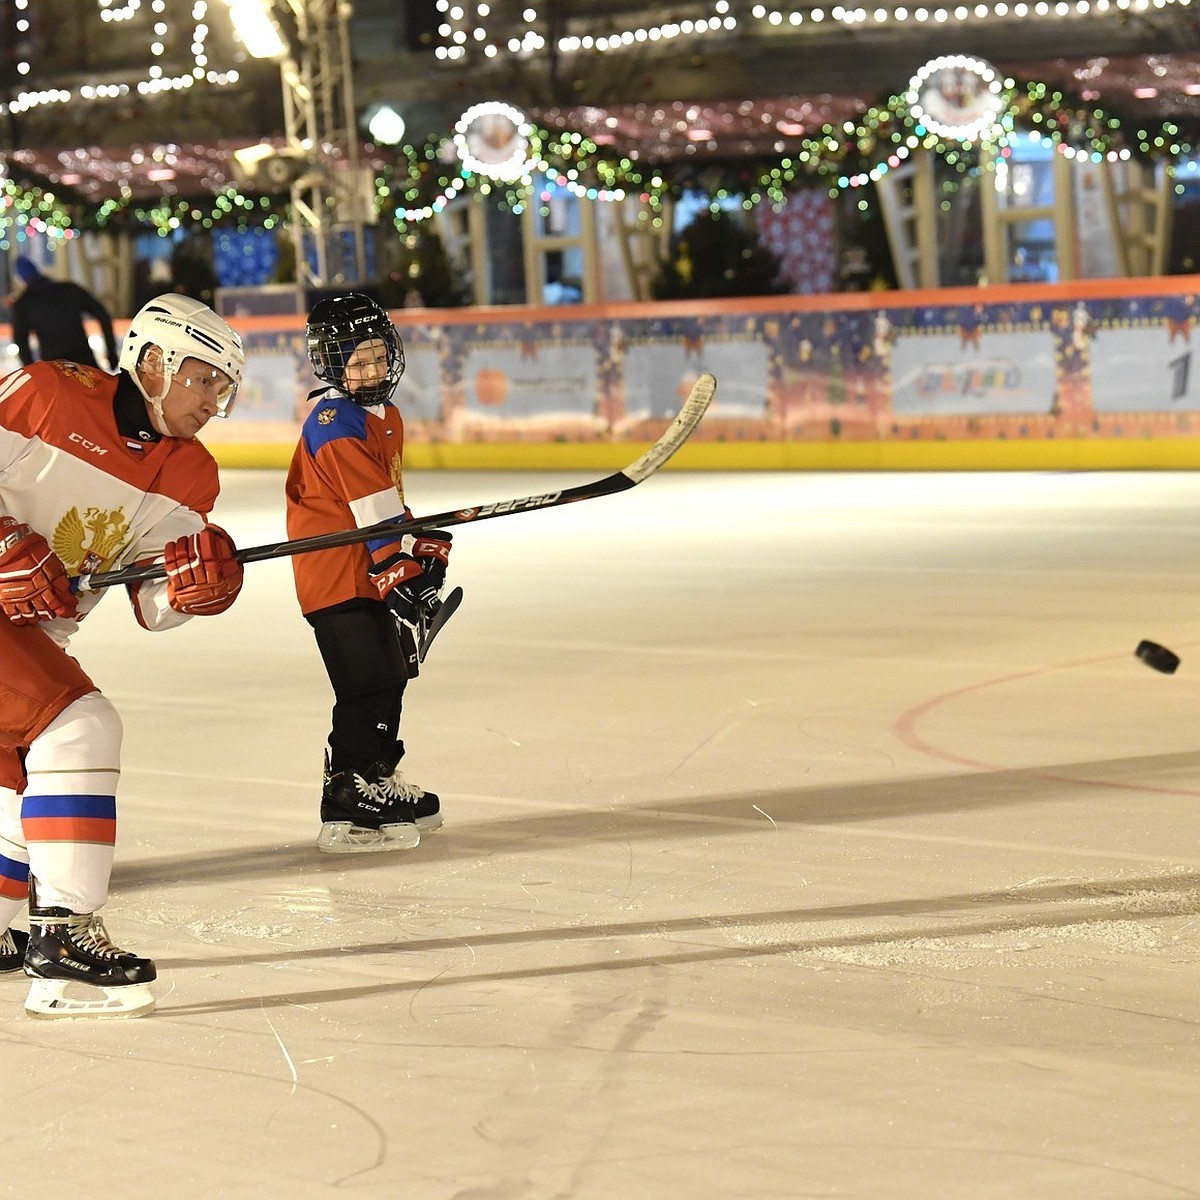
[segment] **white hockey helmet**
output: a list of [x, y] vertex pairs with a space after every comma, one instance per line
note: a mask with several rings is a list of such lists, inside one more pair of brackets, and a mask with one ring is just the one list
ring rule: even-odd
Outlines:
[[[211, 308], [194, 298], [174, 293], [167, 293], [154, 298], [142, 307], [132, 319], [122, 343], [118, 366], [129, 373], [161, 420], [163, 399], [180, 364], [187, 358], [195, 358], [220, 370], [232, 379], [232, 386], [218, 401], [218, 416], [227, 417], [232, 409], [241, 380], [245, 363], [245, 351], [240, 337]], [[136, 368], [146, 347], [152, 345], [160, 347], [163, 357], [164, 386], [159, 396], [149, 396], [137, 375]]]

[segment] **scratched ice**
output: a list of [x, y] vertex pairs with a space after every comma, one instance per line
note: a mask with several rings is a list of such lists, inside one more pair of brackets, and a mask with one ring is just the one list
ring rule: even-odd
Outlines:
[[[116, 592], [91, 617], [74, 650], [123, 713], [126, 736], [117, 867], [106, 917], [116, 940], [158, 960], [158, 1012], [142, 1021], [37, 1023], [22, 1016], [23, 980], [7, 976], [1, 1017], [8, 1194], [87, 1195], [102, 1180], [137, 1178], [180, 1197], [403, 1197], [407, 1200], [575, 1200], [799, 1197], [1144, 1200], [1198, 1195], [1200, 1175], [1200, 773], [1197, 599], [1200, 588], [1200, 475], [692, 474], [669, 470], [622, 494], [553, 510], [521, 512], [457, 532], [451, 576], [467, 596], [410, 688], [405, 728], [411, 777], [442, 794], [447, 825], [410, 854], [324, 857], [313, 848], [328, 694], [309, 631], [295, 612], [287, 560], [251, 564], [243, 598], [228, 614], [159, 636], [141, 632]], [[406, 492], [417, 513], [478, 506], [584, 482], [583, 475], [412, 474]], [[216, 517], [246, 546], [282, 539], [282, 474], [229, 471]], [[1148, 637], [1182, 656], [1174, 677], [1151, 672], [1132, 653]]]

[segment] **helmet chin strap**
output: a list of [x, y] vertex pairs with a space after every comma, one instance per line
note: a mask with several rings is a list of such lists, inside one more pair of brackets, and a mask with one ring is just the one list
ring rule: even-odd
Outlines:
[[134, 381], [147, 403], [151, 422], [156, 431], [163, 436], [176, 436], [168, 427], [163, 410], [163, 401], [170, 387], [171, 380], [164, 373], [164, 384], [162, 392], [156, 396], [150, 393], [142, 380], [140, 371], [133, 371], [132, 376]]
[[167, 427], [167, 423], [161, 407], [161, 397], [156, 404], [155, 400], [151, 400], [151, 423], [161, 435], [171, 437], [175, 436], [173, 432]]
[[141, 366], [129, 372], [148, 405], [151, 422], [156, 431], [164, 436], [175, 436], [168, 427], [163, 410], [163, 402], [170, 388], [174, 373], [167, 373], [160, 356], [159, 368], [163, 381], [162, 391], [157, 395], [152, 395], [143, 380]]
[[396, 384], [389, 385], [385, 383], [363, 386], [348, 394], [350, 399], [360, 406], [369, 407], [387, 403], [396, 389]]

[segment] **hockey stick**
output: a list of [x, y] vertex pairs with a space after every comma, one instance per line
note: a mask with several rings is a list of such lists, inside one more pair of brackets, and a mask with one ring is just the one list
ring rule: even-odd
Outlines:
[[[415, 534], [523, 512], [550, 508], [621, 492], [642, 482], [666, 463], [694, 431], [712, 400], [716, 387], [715, 377], [706, 373], [697, 379], [677, 416], [660, 438], [635, 461], [616, 472], [596, 481], [552, 492], [482, 505], [403, 521], [388, 521], [365, 527], [342, 530], [310, 537], [238, 550], [235, 556], [241, 564], [361, 543], [390, 535]], [[164, 578], [167, 571], [161, 562], [78, 577], [75, 590], [88, 591]]]
[[463, 598], [463, 591], [461, 587], [454, 587], [441, 602], [432, 616], [422, 615], [418, 623], [417, 640], [418, 661], [423, 662], [432, 643], [440, 631], [458, 609]]

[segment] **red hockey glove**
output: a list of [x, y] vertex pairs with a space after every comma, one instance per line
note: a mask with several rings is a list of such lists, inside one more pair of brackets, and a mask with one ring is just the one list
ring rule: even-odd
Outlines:
[[164, 551], [168, 580], [168, 602], [175, 611], [193, 616], [220, 614], [230, 607], [240, 592], [243, 581], [243, 566], [235, 557], [236, 547], [228, 534], [217, 525], [207, 525], [198, 533], [180, 538], [166, 545]]
[[451, 547], [452, 535], [449, 531], [433, 530], [415, 536], [410, 552], [423, 568], [426, 580], [439, 594], [445, 581]]
[[45, 538], [27, 525], [7, 515], [0, 518], [0, 611], [13, 624], [22, 624], [50, 620], [59, 617], [74, 617], [77, 613], [77, 601], [63, 563], [50, 548]]

